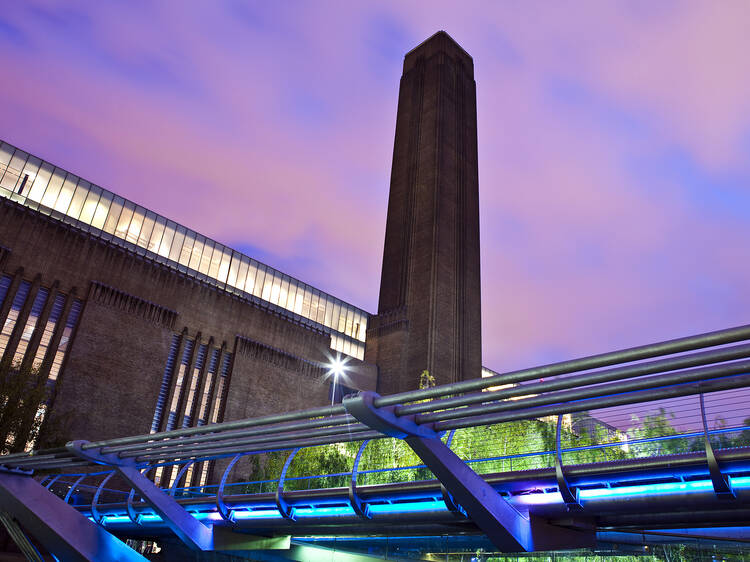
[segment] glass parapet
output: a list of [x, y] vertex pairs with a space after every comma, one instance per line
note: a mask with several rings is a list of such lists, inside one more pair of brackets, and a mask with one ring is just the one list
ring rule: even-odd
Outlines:
[[0, 196], [7, 198], [194, 277], [280, 313], [289, 318], [322, 330], [331, 335], [331, 348], [362, 360], [368, 317], [368, 313], [187, 228], [2, 141], [0, 145]]

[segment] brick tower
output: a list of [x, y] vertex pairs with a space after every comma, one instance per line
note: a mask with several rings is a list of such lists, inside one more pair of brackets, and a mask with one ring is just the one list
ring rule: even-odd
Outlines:
[[426, 369], [442, 384], [481, 376], [481, 328], [476, 96], [472, 59], [445, 31], [440, 31], [406, 54], [400, 86], [378, 312], [371, 320], [367, 336], [366, 360], [379, 365], [378, 391], [385, 394], [413, 389], [418, 386], [420, 373]]

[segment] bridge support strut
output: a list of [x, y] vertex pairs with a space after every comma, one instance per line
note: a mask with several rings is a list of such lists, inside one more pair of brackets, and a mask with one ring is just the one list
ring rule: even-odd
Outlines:
[[8, 470], [0, 469], [0, 504], [3, 510], [8, 512], [50, 552], [63, 560], [86, 561], [107, 561], [111, 560], [146, 561], [146, 559], [101, 527], [93, 522], [34, 480], [31, 476]]
[[529, 551], [565, 548], [577, 548], [593, 546], [595, 539], [594, 531], [572, 529], [551, 525], [529, 513], [519, 512], [441, 441], [439, 434], [435, 432], [431, 424], [417, 425], [412, 416], [397, 417], [393, 412], [396, 407], [376, 408], [373, 402], [378, 396], [375, 392], [364, 391], [354, 395], [345, 397], [343, 402], [347, 411], [361, 422], [386, 435], [403, 439], [409, 445], [446, 489], [455, 501], [498, 548], [507, 552]]

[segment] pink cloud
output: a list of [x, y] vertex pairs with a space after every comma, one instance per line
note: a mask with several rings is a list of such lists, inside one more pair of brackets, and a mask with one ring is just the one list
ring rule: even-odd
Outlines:
[[[389, 3], [372, 6], [339, 3], [333, 11], [309, 3], [253, 15], [225, 5], [166, 3], [133, 10], [125, 6], [85, 5], [91, 26], [52, 32], [28, 14], [7, 19], [31, 37], [28, 49], [0, 48], [0, 59], [13, 87], [0, 90], [1, 137], [222, 242], [258, 246], [294, 265], [293, 274], [373, 312], [376, 308], [401, 55], [438, 29], [446, 29], [474, 56], [478, 89], [483, 261], [484, 361], [490, 368], [501, 369], [606, 350], [746, 322], [748, 276], [747, 221], [708, 209], [670, 176], [643, 179], [632, 163], [678, 146], [709, 172], [748, 174], [746, 136], [750, 126], [750, 78], [738, 70], [750, 45], [743, 30], [745, 4], [729, 2], [720, 9], [701, 3], [647, 5], [587, 3], [571, 5], [429, 3]], [[589, 108], [588, 101], [556, 99], [553, 85], [559, 80], [573, 84], [602, 108]], [[643, 129], [635, 135], [607, 122], [608, 111], [630, 117]]]

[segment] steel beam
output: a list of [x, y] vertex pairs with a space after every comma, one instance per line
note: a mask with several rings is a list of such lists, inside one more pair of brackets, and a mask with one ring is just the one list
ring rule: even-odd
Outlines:
[[512, 506], [462, 460], [447, 447], [429, 424], [417, 425], [411, 416], [395, 417], [392, 407], [376, 408], [373, 403], [378, 397], [377, 393], [365, 391], [345, 398], [343, 402], [348, 412], [363, 423], [384, 434], [403, 439], [421, 459], [455, 500], [495, 546], [506, 552], [529, 551], [552, 548], [573, 548], [593, 545], [595, 540], [593, 531], [582, 531], [553, 526], [527, 513], [521, 513]]
[[147, 560], [101, 527], [97, 525], [81, 514], [74, 508], [50, 492], [29, 476], [2, 471], [0, 475], [0, 499], [4, 510], [9, 513], [52, 554], [63, 560], [80, 561], [145, 561]]
[[212, 530], [196, 519], [175, 501], [173, 497], [158, 487], [143, 474], [133, 461], [120, 459], [116, 454], [101, 454], [98, 449], [82, 450], [87, 441], [73, 441], [67, 445], [68, 449], [78, 456], [95, 463], [111, 466], [145, 500], [180, 539], [187, 545], [195, 550], [206, 551], [213, 549], [213, 538]]

